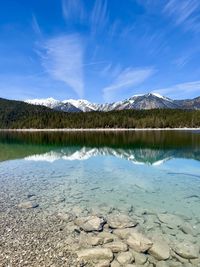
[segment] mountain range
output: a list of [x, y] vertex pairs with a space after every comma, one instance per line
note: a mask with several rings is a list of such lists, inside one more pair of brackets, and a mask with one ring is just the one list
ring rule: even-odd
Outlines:
[[147, 94], [139, 95], [135, 95], [127, 99], [121, 101], [103, 104], [92, 103], [86, 100], [82, 99], [77, 100], [71, 99], [62, 101], [56, 100], [52, 98], [42, 99], [37, 99], [25, 100], [25, 102], [29, 104], [36, 105], [44, 106], [50, 108], [54, 110], [66, 112], [79, 112], [102, 111], [125, 110], [135, 109], [136, 110], [162, 109], [191, 109], [196, 110], [200, 109], [200, 96], [193, 99], [178, 100], [174, 100], [160, 95], [155, 93], [149, 93]]

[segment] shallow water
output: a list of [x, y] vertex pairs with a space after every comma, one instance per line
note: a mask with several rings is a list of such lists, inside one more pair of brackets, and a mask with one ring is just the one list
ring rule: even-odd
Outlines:
[[[15, 213], [18, 204], [31, 199], [40, 205], [33, 211], [35, 216], [42, 215], [49, 216], [58, 212], [64, 212], [74, 210], [82, 210], [86, 209], [94, 213], [100, 213], [105, 215], [116, 209], [123, 213], [133, 210], [137, 213], [141, 212], [164, 213], [183, 215], [193, 222], [200, 222], [200, 133], [193, 131], [165, 131], [155, 132], [146, 132], [100, 133], [0, 133], [0, 222], [5, 227], [8, 212]], [[24, 212], [21, 216], [28, 216]]]

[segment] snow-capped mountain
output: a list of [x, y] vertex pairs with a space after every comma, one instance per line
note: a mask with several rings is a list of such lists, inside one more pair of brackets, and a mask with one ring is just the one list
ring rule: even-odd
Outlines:
[[47, 98], [45, 99], [38, 99], [26, 100], [25, 102], [30, 104], [37, 105], [45, 106], [53, 109], [57, 107], [60, 103], [60, 101], [56, 100], [53, 98]]
[[72, 104], [71, 102], [67, 101], [62, 101], [56, 100], [53, 98], [48, 98], [46, 99], [38, 99], [26, 100], [25, 102], [29, 104], [35, 105], [39, 105], [43, 106], [56, 110], [67, 112], [79, 112], [83, 111], [81, 110]]
[[83, 99], [76, 100], [72, 99], [68, 99], [70, 100], [65, 100], [61, 102], [64, 103], [69, 103], [74, 106], [78, 109], [84, 112], [91, 111], [95, 111], [99, 109], [99, 105], [97, 104], [95, 104]]
[[169, 98], [160, 95], [156, 93], [149, 93], [142, 95], [135, 95], [125, 100], [111, 103], [101, 104], [95, 104], [83, 99], [76, 100], [72, 99], [62, 101], [56, 100], [52, 98], [27, 100], [25, 102], [35, 105], [40, 105], [48, 107], [52, 109], [58, 110], [66, 112], [79, 112], [102, 111], [110, 111], [115, 110], [134, 109], [138, 110], [159, 109], [200, 109], [200, 97], [194, 99], [188, 100], [190, 99], [184, 100], [173, 100]]

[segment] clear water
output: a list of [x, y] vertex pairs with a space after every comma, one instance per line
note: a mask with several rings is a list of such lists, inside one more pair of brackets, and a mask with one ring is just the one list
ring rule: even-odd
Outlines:
[[162, 131], [160, 132], [85, 133], [1, 133], [0, 140], [0, 179], [1, 209], [14, 208], [19, 203], [27, 200], [28, 194], [32, 194], [43, 212], [52, 213], [56, 211], [66, 211], [76, 208], [85, 208], [100, 212], [108, 212], [112, 208], [116, 208], [122, 211], [126, 211], [132, 208], [139, 210], [148, 210], [158, 212], [165, 211], [171, 213], [182, 214], [191, 218], [200, 218], [200, 132], [172, 131]]

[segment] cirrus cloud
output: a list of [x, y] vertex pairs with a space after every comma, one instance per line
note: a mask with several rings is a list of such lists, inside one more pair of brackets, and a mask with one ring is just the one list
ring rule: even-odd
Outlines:
[[84, 50], [79, 36], [75, 34], [71, 35], [64, 35], [51, 38], [47, 40], [42, 44], [40, 48], [39, 53], [41, 59], [42, 65], [47, 73], [54, 79], [63, 82], [68, 86], [73, 89], [76, 94], [80, 97], [82, 97], [84, 93], [84, 86], [83, 63], [83, 58]]
[[170, 97], [174, 99], [180, 99], [187, 98], [185, 97], [191, 98], [191, 96], [196, 97], [194, 96], [199, 96], [200, 92], [200, 81], [198, 80], [196, 81], [188, 82], [176, 84], [166, 88], [158, 89], [151, 92], [156, 93], [158, 93], [162, 95]]
[[121, 71], [111, 84], [103, 89], [103, 94], [104, 100], [109, 101], [113, 99], [113, 96], [121, 92], [121, 90], [126, 89], [124, 88], [134, 87], [142, 83], [149, 78], [155, 73], [155, 69], [153, 67], [149, 67], [147, 68], [136, 68], [138, 69], [132, 68], [127, 68]]

